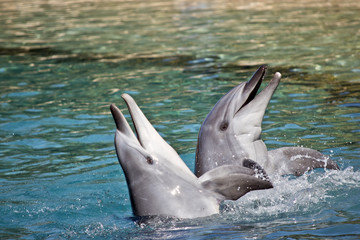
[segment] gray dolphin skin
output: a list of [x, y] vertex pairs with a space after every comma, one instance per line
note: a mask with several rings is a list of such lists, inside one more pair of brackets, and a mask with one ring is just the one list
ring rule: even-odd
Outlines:
[[336, 164], [326, 156], [315, 150], [306, 148], [296, 147], [287, 147], [269, 151], [261, 138], [261, 125], [268, 104], [271, 98], [280, 82], [281, 74], [276, 72], [268, 85], [258, 94], [257, 93], [264, 78], [267, 66], [263, 65], [257, 70], [249, 81], [240, 84], [231, 90], [218, 101], [208, 115], [200, 128], [196, 153], [195, 172], [196, 176], [201, 176], [205, 173], [219, 166], [226, 165], [237, 165], [244, 166], [244, 159], [250, 159], [254, 161], [264, 168], [269, 175], [278, 175], [293, 174], [298, 176], [311, 169], [317, 168], [340, 169]]
[[272, 185], [263, 169], [251, 160], [244, 160], [244, 166], [230, 166], [224, 165], [213, 169], [204, 174], [199, 178], [194, 175], [171, 146], [159, 135], [137, 105], [133, 98], [127, 94], [121, 95], [126, 103], [132, 119], [136, 133], [135, 135], [122, 113], [115, 105], [111, 104], [110, 109], [116, 125], [115, 142], [116, 151], [119, 162], [124, 172], [128, 188], [134, 215], [139, 216], [167, 216], [181, 218], [192, 218], [203, 217], [219, 213], [219, 204], [224, 200], [235, 200], [252, 190], [256, 190], [272, 188]]

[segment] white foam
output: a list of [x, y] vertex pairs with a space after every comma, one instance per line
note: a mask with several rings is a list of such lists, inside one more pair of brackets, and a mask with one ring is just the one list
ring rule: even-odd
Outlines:
[[254, 191], [247, 194], [235, 202], [231, 201], [225, 202], [222, 207], [222, 214], [229, 215], [238, 220], [248, 221], [252, 222], [270, 218], [276, 218], [283, 215], [292, 216], [311, 214], [326, 209], [330, 209], [338, 203], [337, 198], [344, 192], [349, 193], [353, 189], [360, 189], [360, 171], [355, 171], [351, 168], [346, 169], [341, 171], [309, 172], [297, 178], [291, 176], [279, 177], [272, 179], [274, 185], [273, 189]]

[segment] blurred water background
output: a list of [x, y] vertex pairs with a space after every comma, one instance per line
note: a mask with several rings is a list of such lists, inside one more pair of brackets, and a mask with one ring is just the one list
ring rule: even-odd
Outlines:
[[[246, 1], [157, 0], [153, 1], [89, 0], [0, 0], [0, 239], [81, 239], [85, 238], [154, 239], [285, 239], [360, 239], [360, 149], [359, 145], [360, 119], [360, 3], [356, 0], [282, 1], [278, 0]], [[131, 94], [158, 131], [177, 151], [190, 168], [194, 169], [195, 151], [198, 131], [204, 118], [219, 98], [237, 84], [248, 79], [261, 64], [267, 64], [269, 68], [265, 84], [275, 71], [282, 72], [283, 78], [269, 105], [263, 124], [263, 137], [269, 149], [285, 146], [300, 146], [311, 147], [331, 156], [341, 166], [341, 171], [313, 172], [297, 178], [289, 176], [273, 180], [276, 188], [264, 191], [251, 192], [236, 202], [227, 202], [222, 205], [221, 214], [202, 219], [187, 220], [155, 219], [150, 223], [142, 223], [133, 217], [125, 178], [116, 158], [113, 143], [115, 128], [109, 109], [109, 103], [116, 103], [129, 118], [121, 93]]]

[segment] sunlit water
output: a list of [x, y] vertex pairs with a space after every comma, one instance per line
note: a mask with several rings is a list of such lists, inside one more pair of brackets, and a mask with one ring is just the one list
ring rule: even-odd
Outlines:
[[[0, 194], [0, 238], [56, 239], [60, 238], [179, 239], [249, 238], [278, 239], [287, 236], [294, 239], [327, 238], [360, 239], [360, 149], [359, 145], [360, 119], [360, 4], [356, 1], [233, 1], [66, 1], [32, 1], [2, 0], [0, 4]], [[178, 152], [189, 167], [193, 170], [197, 135], [202, 121], [219, 98], [238, 83], [247, 80], [260, 64], [269, 64], [268, 80], [275, 71], [281, 71], [283, 78], [269, 105], [263, 124], [263, 137], [269, 149], [295, 145], [311, 147], [331, 156], [341, 167], [340, 171], [316, 171], [297, 178], [290, 176], [274, 179], [274, 189], [252, 192], [235, 202], [225, 202], [221, 207], [221, 214], [201, 219], [187, 220], [156, 218], [144, 221], [133, 217], [124, 175], [117, 161], [113, 145], [114, 125], [109, 109], [109, 103], [115, 103], [129, 116], [121, 97], [124, 92], [131, 94], [160, 133]]]

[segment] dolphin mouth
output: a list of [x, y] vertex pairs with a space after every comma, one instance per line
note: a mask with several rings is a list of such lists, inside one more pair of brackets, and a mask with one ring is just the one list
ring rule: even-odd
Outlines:
[[147, 120], [145, 116], [140, 109], [134, 100], [131, 96], [125, 93], [121, 95], [121, 96], [125, 102], [128, 108], [131, 118], [136, 135], [136, 137], [138, 140], [141, 146], [146, 149], [147, 148], [145, 139], [150, 135], [152, 134], [147, 131], [149, 128]]
[[[120, 110], [115, 104], [111, 104], [110, 107], [111, 112], [113, 116], [117, 130], [118, 130], [121, 132], [125, 130], [124, 127], [125, 126], [129, 125], [128, 124], [124, 124], [124, 121], [126, 121], [123, 116]], [[134, 129], [136, 133], [135, 135], [139, 143], [142, 147], [144, 147], [140, 137], [141, 133], [138, 125], [134, 119], [134, 115], [136, 114], [132, 108], [130, 108], [129, 112], [130, 114]], [[126, 94], [123, 94], [123, 98], [124, 98], [126, 103], [129, 104], [130, 101]]]
[[[143, 147], [138, 133], [137, 126], [134, 122], [132, 118], [131, 119], [133, 123], [133, 124], [136, 134], [134, 135], [131, 129], [131, 128], [127, 122], [127, 121], [121, 111], [115, 104], [111, 104], [110, 106], [110, 110], [112, 114], [116, 127], [117, 130], [124, 133], [129, 136], [131, 135], [135, 137], [137, 137], [136, 138], [141, 146]], [[132, 117], [131, 111], [130, 113], [131, 116]]]
[[239, 111], [253, 100], [254, 100], [261, 85], [266, 73], [267, 67], [266, 65], [263, 65], [258, 68], [258, 69], [253, 75], [250, 80], [246, 83], [244, 90], [244, 93], [249, 95], [248, 96], [247, 99], [244, 103], [239, 109], [238, 111]]
[[110, 110], [112, 114], [116, 127], [117, 130], [121, 131], [121, 132], [126, 130], [127, 122], [123, 115], [122, 114], [120, 110], [115, 104], [111, 104], [110, 106]]
[[120, 112], [118, 108], [117, 108], [115, 104], [111, 104], [110, 106], [110, 110], [112, 114], [113, 118], [115, 122], [116, 128], [119, 129], [120, 125]]

